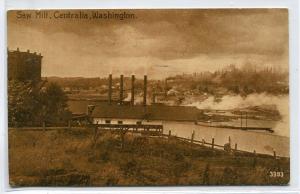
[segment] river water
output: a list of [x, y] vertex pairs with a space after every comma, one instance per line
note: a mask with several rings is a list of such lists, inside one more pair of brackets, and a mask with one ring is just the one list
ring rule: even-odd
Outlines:
[[[176, 135], [180, 137], [191, 138], [192, 131], [196, 131], [195, 132], [194, 140], [201, 140], [203, 139], [207, 142], [211, 142], [213, 137], [216, 144], [223, 145], [229, 142], [229, 135], [232, 143], [231, 144], [233, 148], [236, 142], [239, 150], [253, 152], [254, 150], [258, 153], [268, 154], [273, 155], [273, 150], [275, 150], [277, 156], [289, 157], [289, 137], [281, 135], [275, 131], [275, 133], [273, 133], [262, 131], [248, 131], [237, 129], [221, 128], [208, 126], [198, 125], [194, 123], [190, 122], [181, 122], [163, 121], [164, 129], [164, 134], [168, 134], [169, 130], [171, 131], [172, 135]], [[263, 126], [260, 124], [256, 124], [260, 121], [250, 121], [248, 126]], [[271, 127], [277, 124], [268, 121], [266, 125], [263, 125], [265, 127]], [[241, 121], [237, 120], [236, 125]]]

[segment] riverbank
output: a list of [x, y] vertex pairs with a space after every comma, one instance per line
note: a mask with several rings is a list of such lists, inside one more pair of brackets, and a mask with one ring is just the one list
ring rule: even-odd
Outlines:
[[124, 147], [122, 148], [119, 134], [107, 132], [101, 132], [95, 144], [93, 131], [84, 129], [68, 129], [45, 131], [35, 131], [16, 129], [9, 129], [9, 150], [10, 182], [11, 186], [127, 186], [147, 186], [154, 185], [158, 186], [183, 185], [280, 185], [289, 183], [289, 158], [274, 159], [274, 157], [247, 155], [237, 155], [221, 150], [213, 150], [206, 147], [193, 145], [178, 140], [158, 137], [148, 137], [130, 134], [125, 135]]

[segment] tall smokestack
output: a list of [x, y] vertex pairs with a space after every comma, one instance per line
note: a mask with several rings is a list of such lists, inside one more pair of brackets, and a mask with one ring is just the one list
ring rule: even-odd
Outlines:
[[135, 77], [136, 76], [132, 75], [131, 84], [131, 105], [133, 106], [134, 105], [134, 101], [135, 87], [134, 88]]
[[109, 77], [108, 82], [109, 80], [108, 87], [109, 87], [108, 90], [108, 101], [110, 105], [112, 101], [112, 74], [109, 74]]
[[147, 104], [147, 75], [144, 75], [144, 90], [143, 101], [143, 105], [146, 106]]
[[123, 102], [123, 80], [124, 76], [122, 75], [120, 75], [120, 97], [119, 101], [120, 99], [120, 104], [124, 103]]

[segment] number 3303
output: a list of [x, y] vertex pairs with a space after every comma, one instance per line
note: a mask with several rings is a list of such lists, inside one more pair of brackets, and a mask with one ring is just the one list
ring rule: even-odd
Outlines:
[[272, 177], [284, 177], [284, 173], [281, 171], [270, 171], [270, 172], [269, 176]]

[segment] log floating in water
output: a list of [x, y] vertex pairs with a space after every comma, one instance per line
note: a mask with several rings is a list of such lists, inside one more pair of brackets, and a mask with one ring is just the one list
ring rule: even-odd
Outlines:
[[225, 128], [234, 129], [249, 130], [254, 130], [263, 131], [267, 131], [271, 133], [275, 132], [274, 131], [272, 128], [262, 127], [243, 127], [227, 126], [217, 126], [215, 127]]
[[265, 131], [267, 131], [271, 133], [275, 132], [274, 131], [272, 128], [264, 127], [239, 127], [233, 126], [217, 125], [205, 125], [197, 123], [197, 125], [202, 126], [208, 127], [221, 128], [234, 129], [249, 130]]

